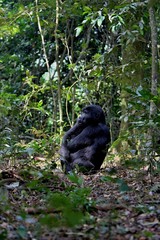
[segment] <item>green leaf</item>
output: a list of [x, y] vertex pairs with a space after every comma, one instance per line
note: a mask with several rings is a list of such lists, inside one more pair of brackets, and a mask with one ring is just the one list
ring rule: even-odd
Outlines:
[[64, 217], [66, 220], [68, 226], [71, 227], [72, 227], [81, 223], [84, 217], [83, 213], [79, 211], [71, 211], [70, 209], [64, 212]]
[[6, 240], [7, 238], [7, 230], [6, 229], [2, 229], [0, 235], [0, 239], [2, 240]]
[[97, 20], [97, 24], [99, 28], [101, 26], [103, 21], [104, 21], [105, 17], [103, 16], [99, 16]]
[[23, 226], [19, 226], [17, 230], [17, 231], [19, 235], [22, 239], [26, 239], [27, 237], [27, 231], [25, 227]]
[[38, 108], [42, 106], [43, 104], [43, 100], [40, 100], [37, 105]]
[[131, 190], [131, 189], [123, 179], [117, 179], [117, 184], [118, 182], [120, 192], [126, 192]]
[[83, 183], [83, 178], [78, 176], [77, 174], [73, 173], [69, 175], [68, 176], [69, 180], [72, 181], [72, 182], [77, 184], [78, 185], [82, 185]]
[[89, 6], [84, 6], [84, 10], [83, 15], [87, 13], [91, 13], [92, 12], [91, 8], [87, 7]]
[[124, 180], [122, 179], [117, 178], [109, 176], [104, 176], [100, 179], [103, 181], [107, 181], [111, 182], [116, 183], [119, 185], [119, 191], [122, 192], [130, 191], [131, 189], [130, 188]]
[[25, 152], [28, 153], [29, 156], [32, 156], [35, 152], [35, 150], [33, 148], [29, 147], [25, 149]]
[[76, 37], [80, 35], [80, 34], [83, 30], [83, 26], [80, 26], [76, 28]]
[[62, 193], [61, 194], [57, 193], [52, 194], [49, 198], [49, 202], [50, 206], [51, 206], [58, 210], [66, 210], [64, 209], [69, 208], [69, 210], [72, 206], [72, 205], [68, 197], [64, 196], [66, 195]]
[[101, 179], [103, 182], [107, 182], [105, 181], [116, 183], [117, 182], [117, 178], [109, 176], [105, 176], [101, 177]]

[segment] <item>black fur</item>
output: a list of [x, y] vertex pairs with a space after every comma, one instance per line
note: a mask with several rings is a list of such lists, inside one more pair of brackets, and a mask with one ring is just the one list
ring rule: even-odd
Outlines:
[[66, 132], [63, 139], [60, 151], [61, 159], [60, 157], [62, 167], [66, 173], [70, 171], [78, 164], [79, 169], [83, 171], [99, 170], [103, 162], [107, 152], [108, 148], [108, 144], [110, 141], [110, 133], [108, 127], [106, 126], [104, 113], [101, 107], [97, 105], [89, 105], [83, 109], [81, 114], [76, 123], [70, 130]]

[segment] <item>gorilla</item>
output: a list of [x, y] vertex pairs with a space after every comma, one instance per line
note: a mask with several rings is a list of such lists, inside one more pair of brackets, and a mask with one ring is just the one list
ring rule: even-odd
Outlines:
[[66, 174], [67, 173], [73, 170], [77, 166], [78, 170], [85, 172], [93, 172], [100, 169], [108, 150], [108, 145], [110, 141], [110, 133], [109, 129], [106, 125], [104, 113], [102, 109], [99, 105], [92, 105], [85, 106], [82, 110], [82, 112], [75, 125], [71, 129], [67, 131], [63, 138], [62, 143], [60, 150], [60, 159], [62, 168]]

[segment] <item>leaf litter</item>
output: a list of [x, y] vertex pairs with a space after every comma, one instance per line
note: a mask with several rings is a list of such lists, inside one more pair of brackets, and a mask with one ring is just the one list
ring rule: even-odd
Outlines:
[[[91, 239], [132, 240], [136, 239], [141, 240], [153, 239], [154, 240], [160, 240], [160, 193], [159, 189], [160, 183], [160, 178], [159, 174], [152, 174], [152, 182], [150, 176], [146, 170], [132, 170], [117, 166], [116, 170], [111, 173], [106, 169], [103, 169], [96, 174], [88, 175], [79, 174], [74, 180], [65, 175], [60, 171], [51, 170], [43, 171], [38, 168], [35, 172], [29, 171], [25, 173], [20, 170], [15, 169], [1, 174], [0, 183], [0, 239], [38, 239], [42, 240], [57, 239]], [[59, 208], [54, 207], [54, 204], [48, 205], [48, 197], [53, 193], [57, 193], [57, 201], [62, 202]], [[80, 222], [74, 226], [74, 222], [79, 218]], [[75, 214], [72, 208], [72, 203], [75, 208]], [[64, 221], [63, 216], [68, 220]], [[60, 223], [56, 220], [60, 218]], [[70, 218], [66, 216], [71, 214]]]

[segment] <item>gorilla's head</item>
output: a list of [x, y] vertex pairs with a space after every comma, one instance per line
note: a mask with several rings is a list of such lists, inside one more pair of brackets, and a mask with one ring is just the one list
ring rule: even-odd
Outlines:
[[96, 124], [101, 123], [105, 124], [105, 118], [104, 113], [102, 109], [99, 105], [97, 105], [91, 104], [93, 105], [89, 105], [82, 109], [82, 113], [81, 114], [77, 121], [79, 125], [86, 125], [84, 126], [88, 125], [92, 124], [92, 125]]

